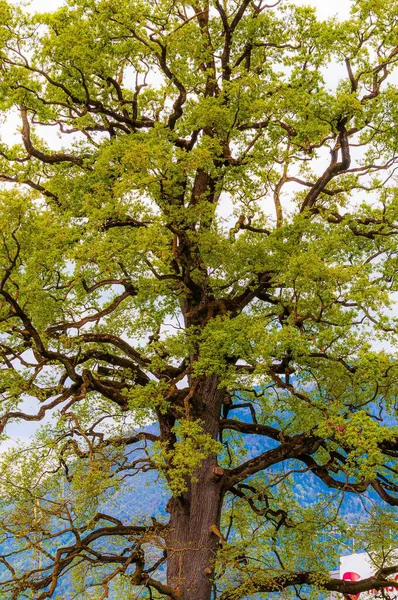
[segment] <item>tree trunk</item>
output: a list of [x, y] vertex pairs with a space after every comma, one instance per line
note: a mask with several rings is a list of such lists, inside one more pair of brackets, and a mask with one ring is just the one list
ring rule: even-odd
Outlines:
[[[217, 466], [216, 455], [211, 455], [204, 461], [194, 474], [194, 481], [189, 481], [187, 492], [169, 502], [170, 526], [167, 542], [168, 552], [167, 584], [179, 592], [181, 600], [210, 600], [214, 568], [214, 562], [220, 541], [217, 531], [219, 530], [223, 495], [223, 491], [219, 475], [213, 470]], [[198, 388], [193, 405], [195, 417], [203, 421], [205, 431], [217, 440], [220, 409], [224, 394], [218, 387], [217, 377], [207, 377]]]

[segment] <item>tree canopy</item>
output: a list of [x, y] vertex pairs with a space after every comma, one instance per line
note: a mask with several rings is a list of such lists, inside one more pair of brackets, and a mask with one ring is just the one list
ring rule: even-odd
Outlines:
[[[245, 598], [319, 598], [326, 590], [353, 596], [365, 590], [385, 588], [398, 568], [398, 558], [390, 554], [396, 539], [398, 429], [396, 422], [398, 371], [394, 346], [398, 328], [392, 305], [397, 288], [397, 242], [398, 92], [394, 68], [398, 62], [398, 3], [394, 0], [351, 0], [351, 19], [320, 21], [314, 9], [276, 0], [268, 5], [262, 0], [69, 0], [54, 13], [35, 15], [0, 0], [0, 108], [4, 124], [18, 122], [18, 136], [3, 135], [0, 146], [0, 418], [3, 449], [0, 458], [0, 598], [58, 598], [64, 581], [69, 581], [76, 598], [166, 598], [170, 600], [237, 600]], [[375, 558], [376, 576], [355, 583], [329, 577], [346, 540], [353, 538]], [[155, 489], [166, 489], [169, 499], [163, 512], [138, 517], [135, 508]], [[30, 442], [11, 445], [7, 435], [13, 423], [38, 423]], [[150, 488], [141, 486], [153, 471]], [[361, 528], [352, 526], [361, 512]]]

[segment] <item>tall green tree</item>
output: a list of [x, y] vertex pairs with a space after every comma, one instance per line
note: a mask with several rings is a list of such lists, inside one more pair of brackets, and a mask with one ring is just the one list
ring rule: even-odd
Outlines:
[[[1, 598], [59, 598], [62, 581], [69, 580], [77, 598], [167, 598], [173, 600], [268, 598], [274, 592], [297, 598], [319, 598], [322, 589], [353, 596], [366, 589], [382, 589], [398, 568], [389, 553], [396, 531], [398, 433], [395, 419], [398, 391], [398, 369], [393, 347], [398, 332], [391, 301], [397, 289], [397, 238], [398, 94], [393, 72], [398, 60], [398, 3], [394, 0], [353, 0], [350, 20], [319, 22], [313, 9], [278, 1], [266, 5], [263, 0], [154, 0], [69, 0], [55, 13], [35, 15], [0, 1], [0, 105], [5, 124], [19, 123], [18, 138], [1, 140], [0, 340], [1, 438], [5, 443], [0, 466]], [[138, 520], [132, 494], [121, 512], [113, 499], [148, 470], [159, 473], [152, 485], [168, 489], [167, 518], [150, 514]], [[357, 535], [359, 547], [375, 553], [376, 576], [354, 583], [328, 577], [345, 538]], [[365, 516], [361, 529], [353, 533], [340, 511], [348, 497], [360, 499]], [[7, 435], [13, 423], [37, 422], [37, 432], [29, 443], [9, 446]], [[318, 480], [322, 495], [307, 494]], [[137, 503], [147, 492], [136, 486]]]

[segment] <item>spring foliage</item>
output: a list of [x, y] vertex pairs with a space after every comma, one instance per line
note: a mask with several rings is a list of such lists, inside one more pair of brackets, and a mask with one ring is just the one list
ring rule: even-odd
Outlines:
[[[319, 598], [322, 589], [350, 593], [387, 586], [396, 531], [398, 430], [396, 424], [398, 372], [394, 347], [398, 332], [393, 300], [397, 290], [397, 239], [398, 93], [395, 67], [398, 62], [398, 4], [393, 0], [352, 0], [350, 19], [319, 21], [313, 9], [285, 2], [219, 1], [70, 0], [52, 14], [33, 15], [2, 0], [0, 4], [0, 112], [8, 128], [17, 120], [17, 136], [3, 135], [0, 144], [0, 416], [3, 449], [0, 462], [0, 598], [56, 598], [69, 583], [68, 597], [97, 599], [145, 597], [190, 600], [265, 598], [281, 590], [287, 597]], [[358, 546], [371, 552], [380, 570], [370, 583], [339, 582], [328, 577], [346, 540], [356, 536]], [[153, 471], [152, 491], [165, 485], [171, 500], [161, 514], [136, 515], [139, 487]], [[10, 444], [8, 434], [32, 421], [38, 426], [28, 443]]]

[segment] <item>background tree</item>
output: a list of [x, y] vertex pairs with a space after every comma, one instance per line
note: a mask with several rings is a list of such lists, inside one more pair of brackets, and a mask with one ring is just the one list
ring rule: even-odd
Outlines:
[[[1, 198], [0, 369], [2, 440], [13, 422], [43, 421], [30, 444], [4, 449], [1, 458], [1, 593], [4, 598], [56, 598], [61, 580], [71, 578], [78, 598], [166, 598], [177, 600], [268, 598], [273, 591], [300, 598], [320, 597], [320, 589], [355, 594], [370, 588], [381, 589], [397, 567], [388, 552], [396, 531], [394, 508], [398, 505], [396, 404], [398, 372], [393, 349], [398, 323], [390, 309], [397, 282], [397, 235], [398, 93], [391, 77], [398, 58], [398, 4], [392, 0], [354, 0], [349, 22], [318, 22], [313, 10], [278, 1], [225, 0], [206, 3], [163, 0], [70, 0], [57, 12], [33, 17], [1, 0], [1, 109], [5, 120], [20, 119], [19, 143], [2, 140], [0, 156]], [[346, 497], [360, 497], [366, 518], [357, 534], [360, 546], [374, 552], [379, 569], [374, 578], [354, 583], [328, 577], [345, 537], [354, 535], [340, 513]], [[134, 478], [152, 469], [160, 475], [152, 485], [168, 484], [167, 518], [150, 514], [138, 520], [132, 498], [122, 511], [111, 500]], [[324, 494], [314, 498], [303, 492], [320, 480]], [[330, 66], [340, 74], [339, 82], [332, 86]]]

